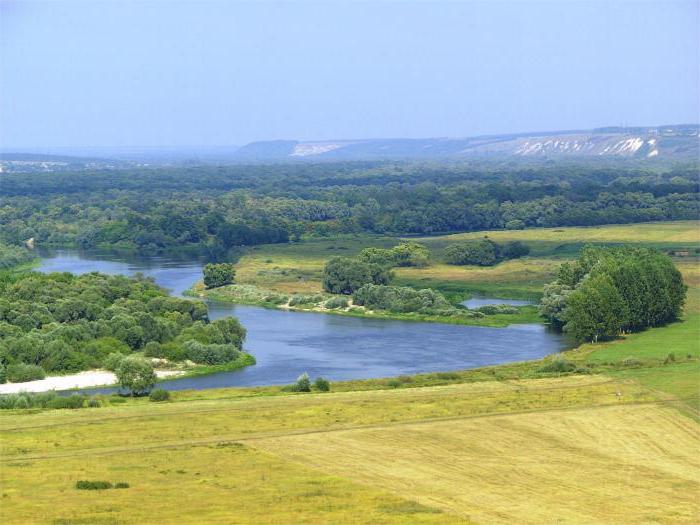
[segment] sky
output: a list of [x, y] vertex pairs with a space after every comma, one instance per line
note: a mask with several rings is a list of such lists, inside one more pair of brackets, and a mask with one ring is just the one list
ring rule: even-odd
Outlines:
[[193, 1], [0, 1], [0, 145], [3, 149], [49, 147], [212, 146], [241, 145], [255, 140], [298, 139], [457, 137], [515, 132], [589, 128], [612, 125], [652, 125], [699, 122], [699, 4], [696, 0], [420, 1]]

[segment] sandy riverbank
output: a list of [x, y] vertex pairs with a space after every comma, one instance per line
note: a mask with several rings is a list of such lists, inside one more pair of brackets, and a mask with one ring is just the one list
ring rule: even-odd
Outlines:
[[[49, 376], [44, 379], [21, 383], [12, 383], [0, 384], [0, 394], [16, 393], [23, 392], [42, 392], [52, 390], [66, 390], [76, 388], [82, 388], [113, 385], [116, 383], [116, 377], [114, 373], [104, 370], [94, 370], [81, 372], [76, 374], [60, 376]], [[179, 371], [156, 371], [158, 378], [170, 377], [183, 374], [185, 372]]]

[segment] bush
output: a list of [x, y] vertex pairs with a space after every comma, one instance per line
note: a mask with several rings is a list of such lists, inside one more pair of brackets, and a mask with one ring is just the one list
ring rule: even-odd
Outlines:
[[230, 263], [223, 263], [219, 264], [208, 264], [203, 267], [204, 283], [207, 288], [214, 288], [226, 285], [233, 284], [235, 277], [235, 271], [234, 264]]
[[4, 365], [5, 364], [0, 363], [0, 384], [6, 383], [7, 379], [6, 373], [6, 369]]
[[317, 390], [322, 392], [326, 392], [330, 391], [330, 382], [322, 377], [319, 377], [315, 380], [314, 385]]
[[170, 392], [164, 389], [158, 388], [151, 391], [149, 396], [149, 400], [153, 402], [159, 402], [168, 401], [170, 398]]
[[665, 359], [664, 362], [664, 364], [668, 364], [672, 363], [676, 361], [676, 358], [674, 353], [669, 353]]
[[476, 309], [477, 311], [482, 313], [486, 315], [507, 314], [514, 314], [518, 312], [518, 308], [511, 306], [501, 304], [503, 305], [485, 305]]
[[124, 482], [117, 482], [114, 486], [115, 489], [125, 489], [130, 487], [130, 485], [128, 483]]
[[525, 228], [525, 224], [522, 220], [516, 219], [508, 221], [507, 221], [505, 225], [505, 228], [509, 230], [521, 230]]
[[92, 408], [97, 408], [101, 406], [101, 402], [98, 398], [92, 397], [88, 399], [87, 403], [87, 407]]
[[537, 372], [548, 373], [567, 373], [572, 372], [577, 370], [577, 366], [573, 363], [564, 359], [556, 359], [539, 368]]
[[107, 355], [103, 362], [103, 367], [106, 369], [114, 372], [118, 369], [121, 363], [126, 356], [124, 354], [115, 352]]
[[43, 368], [37, 365], [21, 363], [17, 363], [8, 366], [6, 373], [7, 380], [14, 383], [26, 382], [31, 381], [45, 379], [45, 372]]
[[353, 295], [354, 304], [372, 309], [385, 310], [400, 313], [416, 312], [430, 314], [438, 310], [443, 312], [455, 310], [440, 293], [430, 289], [415, 290], [414, 288], [367, 284], [358, 289]]
[[31, 407], [31, 405], [27, 397], [23, 396], [18, 396], [15, 401], [13, 408], [18, 409], [26, 409]]
[[348, 300], [343, 297], [334, 297], [327, 300], [324, 305], [328, 309], [335, 309], [344, 308], [348, 307]]
[[80, 480], [76, 482], [75, 488], [79, 490], [104, 490], [113, 488], [112, 483], [105, 481], [96, 481], [84, 480]]
[[53, 399], [48, 403], [47, 408], [56, 409], [75, 409], [82, 408], [84, 404], [85, 400], [85, 396], [75, 394], [70, 396], [58, 396]]
[[499, 257], [503, 259], [513, 259], [523, 257], [529, 254], [530, 250], [529, 246], [519, 241], [512, 241], [506, 243], [500, 247], [499, 253]]
[[290, 298], [289, 303], [290, 306], [294, 306], [311, 304], [315, 304], [323, 300], [323, 295], [294, 295]]
[[195, 363], [202, 364], [214, 365], [227, 363], [236, 359], [240, 354], [238, 348], [232, 344], [203, 344], [194, 340], [184, 342], [185, 357]]
[[294, 384], [290, 385], [288, 390], [294, 392], [311, 392], [311, 382], [308, 375], [305, 371], [303, 374], [298, 377]]
[[642, 365], [642, 361], [636, 358], [634, 358], [628, 357], [622, 361], [623, 366], [630, 367], [637, 367]]
[[155, 341], [150, 341], [145, 345], [143, 354], [148, 357], [163, 358], [162, 352], [162, 348], [160, 343]]

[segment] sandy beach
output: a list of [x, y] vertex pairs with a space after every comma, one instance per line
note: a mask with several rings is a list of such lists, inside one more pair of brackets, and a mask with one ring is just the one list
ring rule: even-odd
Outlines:
[[[83, 388], [101, 386], [108, 386], [116, 384], [116, 377], [114, 373], [104, 370], [94, 370], [81, 372], [76, 374], [60, 376], [49, 376], [42, 380], [38, 380], [20, 383], [12, 383], [0, 384], [0, 394], [16, 393], [23, 392], [42, 392], [52, 390], [65, 390], [75, 388]], [[164, 378], [182, 374], [184, 372], [178, 371], [156, 371], [157, 378]]]

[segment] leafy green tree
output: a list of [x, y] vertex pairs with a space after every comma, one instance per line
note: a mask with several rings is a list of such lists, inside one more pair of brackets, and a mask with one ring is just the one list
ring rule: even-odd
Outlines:
[[569, 295], [564, 316], [566, 320], [565, 330], [573, 335], [576, 340], [594, 342], [611, 339], [619, 336], [629, 317], [629, 310], [622, 297], [609, 275], [600, 274], [586, 279], [576, 290]]
[[567, 305], [568, 298], [573, 290], [573, 288], [565, 284], [555, 281], [544, 286], [543, 296], [540, 302], [539, 311], [541, 315], [549, 320], [552, 324], [558, 328], [562, 328], [566, 323], [564, 315]]
[[386, 268], [376, 264], [363, 262], [355, 259], [349, 258], [336, 257], [328, 261], [324, 268], [323, 275], [323, 286], [325, 290], [331, 293], [342, 294], [351, 294], [356, 290], [365, 284], [387, 284], [390, 280], [392, 276], [391, 272]]
[[403, 242], [391, 249], [393, 261], [396, 266], [403, 267], [411, 266], [416, 267], [422, 267], [427, 266], [430, 254], [429, 250], [426, 246], [416, 242]]
[[235, 268], [233, 263], [221, 263], [217, 264], [208, 264], [203, 267], [204, 283], [207, 288], [214, 288], [226, 285], [233, 284], [235, 277]]
[[130, 356], [123, 359], [116, 370], [116, 374], [119, 385], [130, 392], [132, 396], [136, 396], [143, 395], [149, 392], [156, 383], [156, 375], [151, 363], [140, 357], [134, 356]]

